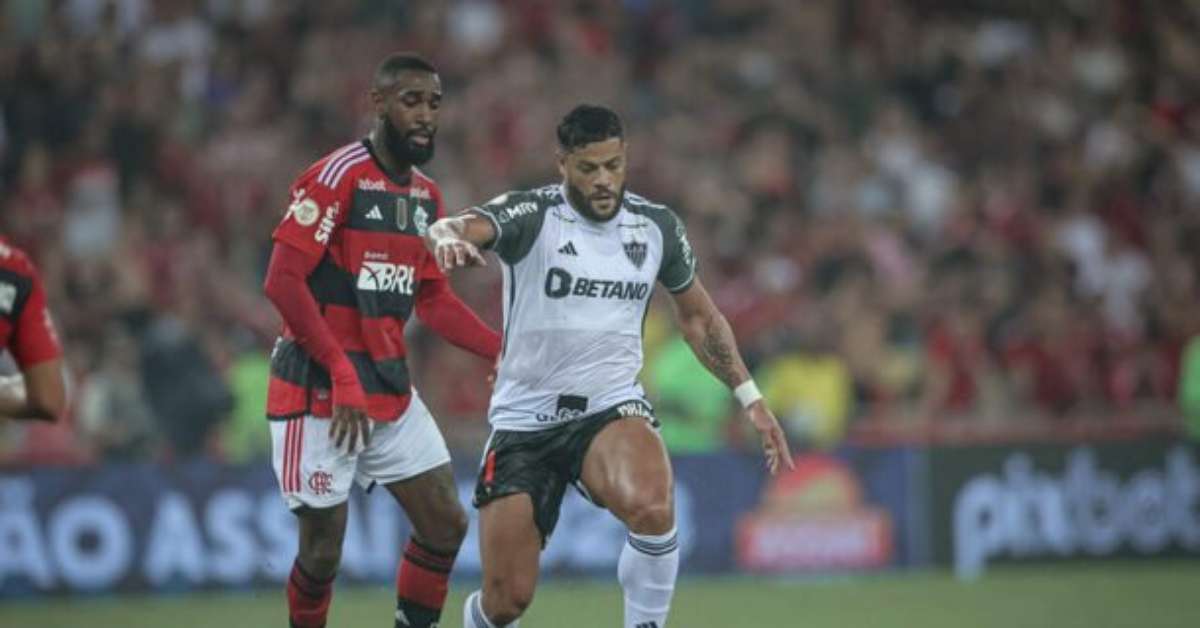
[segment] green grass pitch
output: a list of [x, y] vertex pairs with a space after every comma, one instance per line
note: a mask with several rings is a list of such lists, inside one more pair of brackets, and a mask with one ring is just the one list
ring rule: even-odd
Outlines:
[[[942, 571], [824, 580], [685, 579], [679, 584], [670, 621], [671, 628], [845, 628], [1194, 628], [1200, 625], [1200, 561], [1159, 563], [1107, 563], [1084, 567], [1066, 566], [999, 568], [976, 582], [958, 582]], [[252, 593], [27, 601], [0, 601], [0, 625], [9, 628], [258, 628], [285, 625], [283, 592], [267, 590]], [[541, 586], [521, 628], [620, 628], [622, 599], [615, 578], [611, 581], [552, 582]], [[392, 591], [381, 587], [337, 590], [329, 621], [330, 628], [391, 627]], [[469, 583], [455, 583], [441, 628], [461, 627], [461, 603]]]

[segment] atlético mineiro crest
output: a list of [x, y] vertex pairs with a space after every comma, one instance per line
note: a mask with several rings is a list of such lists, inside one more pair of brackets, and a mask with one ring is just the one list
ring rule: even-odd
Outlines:
[[630, 241], [623, 243], [623, 248], [626, 255], [631, 262], [639, 269], [643, 266], [647, 253], [648, 248], [645, 242]]
[[408, 217], [407, 198], [401, 197], [396, 198], [396, 225], [398, 230], [402, 231], [406, 230], [408, 223]]

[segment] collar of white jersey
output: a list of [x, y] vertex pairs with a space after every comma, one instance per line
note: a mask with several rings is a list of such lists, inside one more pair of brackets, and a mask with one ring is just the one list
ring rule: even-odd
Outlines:
[[585, 216], [577, 209], [571, 203], [567, 194], [565, 183], [559, 183], [559, 192], [562, 205], [566, 207], [571, 216], [575, 217], [580, 221], [577, 223], [586, 228], [598, 231], [605, 232], [613, 231], [617, 230], [622, 219], [624, 213], [627, 213], [625, 195], [622, 195], [621, 204], [617, 211], [617, 214], [610, 220], [602, 222], [596, 222], [591, 220]]

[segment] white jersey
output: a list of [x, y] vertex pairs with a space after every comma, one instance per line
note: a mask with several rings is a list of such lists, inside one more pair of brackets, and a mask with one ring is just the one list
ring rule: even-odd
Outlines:
[[502, 356], [488, 417], [494, 429], [529, 431], [549, 428], [645, 395], [637, 379], [643, 363], [643, 324], [656, 280], [673, 293], [690, 288], [695, 276], [695, 260], [682, 223], [670, 209], [628, 192], [616, 217], [600, 224], [584, 218], [567, 201], [562, 184], [532, 190], [507, 193], [471, 210], [491, 219], [499, 235], [487, 247], [497, 253], [504, 265], [504, 338]]

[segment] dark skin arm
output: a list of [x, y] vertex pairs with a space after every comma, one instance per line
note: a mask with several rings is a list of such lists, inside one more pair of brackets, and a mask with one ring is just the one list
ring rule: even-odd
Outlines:
[[0, 417], [14, 419], [53, 421], [61, 420], [66, 410], [65, 386], [61, 359], [56, 358], [38, 363], [26, 368], [21, 375], [0, 378]]
[[[734, 335], [728, 322], [716, 307], [700, 282], [697, 278], [687, 289], [673, 296], [677, 323], [686, 340], [701, 363], [715, 376], [732, 390], [750, 379], [750, 374], [739, 353]], [[783, 466], [794, 468], [786, 438], [776, 418], [767, 407], [764, 401], [760, 399], [745, 409], [747, 418], [759, 433], [768, 468], [773, 475]]]

